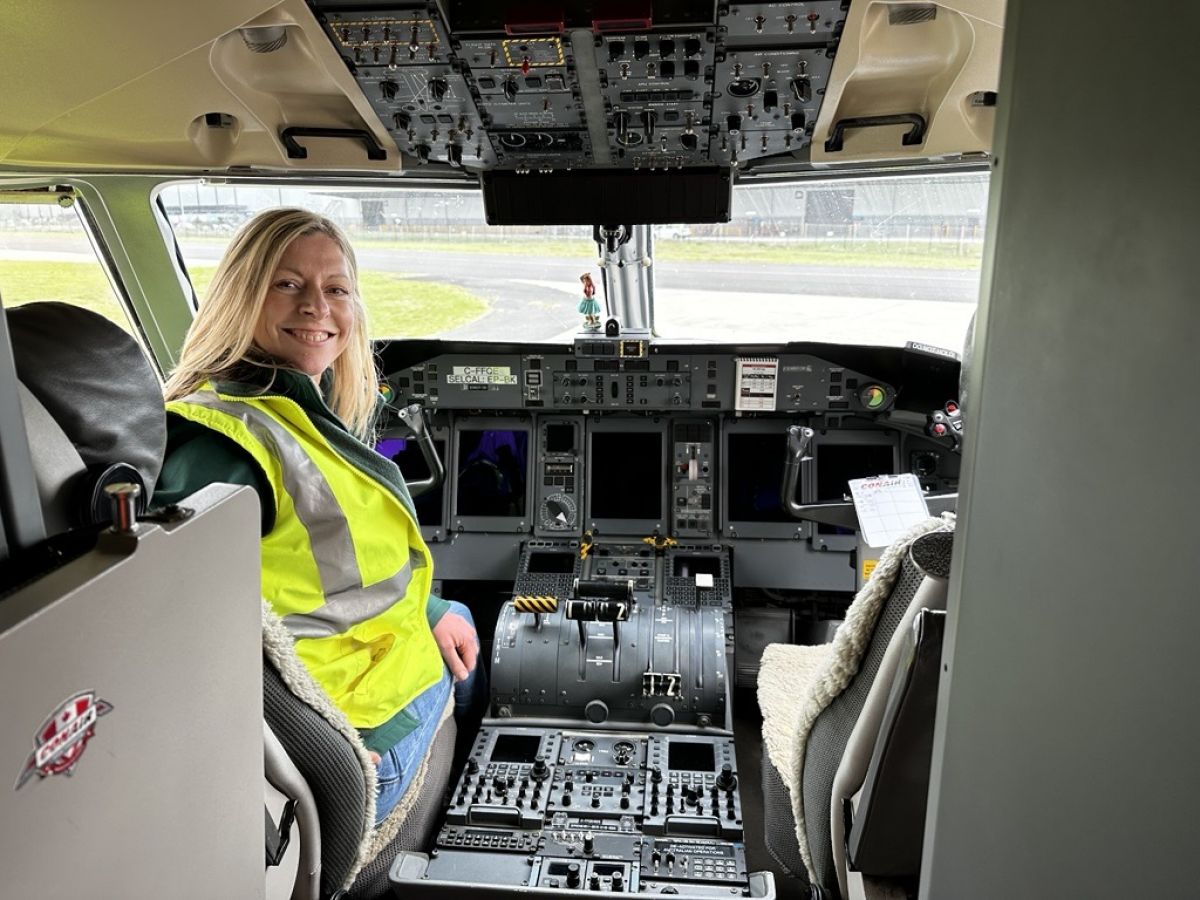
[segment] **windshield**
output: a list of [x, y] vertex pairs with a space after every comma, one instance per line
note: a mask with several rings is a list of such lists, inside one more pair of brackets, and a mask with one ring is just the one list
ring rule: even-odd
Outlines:
[[[719, 225], [653, 225], [654, 324], [657, 335], [672, 339], [731, 342], [809, 341], [896, 345], [912, 340], [958, 349], [977, 300], [988, 175], [969, 175], [809, 182], [735, 189], [732, 221]], [[415, 337], [501, 341], [568, 341], [586, 326], [582, 274], [590, 274], [596, 285], [600, 319], [609, 315], [590, 226], [500, 227], [486, 226], [480, 194], [461, 190], [367, 190], [189, 183], [166, 187], [160, 198], [178, 237], [189, 273], [201, 299], [221, 254], [237, 228], [260, 210], [281, 205], [301, 206], [331, 217], [349, 233], [359, 259], [360, 283], [375, 339]]]

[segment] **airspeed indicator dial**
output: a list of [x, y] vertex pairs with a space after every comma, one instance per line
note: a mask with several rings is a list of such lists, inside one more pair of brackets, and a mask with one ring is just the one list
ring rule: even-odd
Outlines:
[[570, 495], [560, 492], [545, 496], [539, 509], [539, 521], [542, 528], [549, 530], [569, 530], [576, 527], [578, 516], [578, 510], [576, 502]]

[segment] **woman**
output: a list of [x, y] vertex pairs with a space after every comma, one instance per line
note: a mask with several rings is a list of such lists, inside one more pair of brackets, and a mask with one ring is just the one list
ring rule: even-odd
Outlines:
[[215, 481], [255, 487], [262, 502], [263, 594], [295, 638], [298, 657], [360, 733], [378, 768], [377, 823], [400, 801], [433, 738], [454, 679], [457, 715], [482, 702], [486, 692], [477, 664], [478, 641], [468, 609], [431, 595], [432, 560], [418, 530], [412, 500], [398, 468], [368, 446], [380, 398], [353, 251], [342, 231], [328, 219], [304, 210], [284, 208], [263, 212], [239, 230], [222, 259], [184, 343], [180, 361], [165, 388], [169, 418], [168, 451], [155, 501], [174, 502]]

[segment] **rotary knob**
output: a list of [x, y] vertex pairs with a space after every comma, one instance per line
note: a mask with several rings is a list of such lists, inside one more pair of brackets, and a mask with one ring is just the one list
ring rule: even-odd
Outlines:
[[731, 791], [737, 786], [737, 779], [732, 773], [732, 769], [730, 763], [726, 763], [722, 765], [721, 771], [716, 780], [715, 785], [718, 788], [725, 791]]
[[596, 699], [589, 702], [585, 707], [585, 716], [589, 722], [596, 724], [603, 723], [608, 719], [609, 713], [609, 709], [607, 705], [604, 701]]

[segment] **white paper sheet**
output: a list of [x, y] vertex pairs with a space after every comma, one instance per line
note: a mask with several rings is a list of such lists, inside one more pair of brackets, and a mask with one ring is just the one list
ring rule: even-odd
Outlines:
[[928, 507], [917, 477], [912, 473], [899, 475], [886, 475], [850, 480], [849, 485], [854, 501], [863, 542], [872, 547], [887, 547], [915, 525], [929, 517]]

